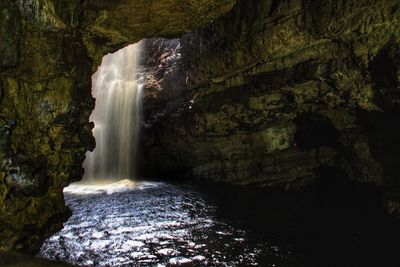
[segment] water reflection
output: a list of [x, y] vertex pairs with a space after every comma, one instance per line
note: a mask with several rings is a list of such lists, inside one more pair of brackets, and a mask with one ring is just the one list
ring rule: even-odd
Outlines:
[[62, 230], [46, 241], [41, 250], [40, 255], [50, 259], [65, 261], [83, 266], [258, 266], [282, 266], [291, 250], [284, 249], [243, 229], [231, 221], [216, 218], [216, 207], [206, 202], [201, 194], [188, 188], [163, 183], [135, 182], [125, 180], [114, 184], [76, 184], [69, 187], [65, 190], [65, 197], [67, 204], [72, 210], [73, 214]]
[[224, 185], [177, 185], [155, 182], [132, 182], [127, 180], [112, 184], [74, 185], [65, 190], [66, 203], [73, 211], [73, 215], [65, 225], [64, 229], [46, 241], [40, 253], [42, 257], [69, 262], [83, 266], [244, 266], [309, 267], [400, 266], [400, 255], [397, 250], [400, 237], [399, 223], [385, 215], [380, 188], [373, 185], [355, 182], [329, 170], [308, 187], [298, 190], [269, 189], [257, 187], [236, 187]]

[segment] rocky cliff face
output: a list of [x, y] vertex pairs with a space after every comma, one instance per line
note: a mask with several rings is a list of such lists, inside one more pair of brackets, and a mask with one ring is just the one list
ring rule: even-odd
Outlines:
[[304, 0], [272, 1], [241, 0], [231, 12], [200, 30], [188, 34], [181, 38], [181, 60], [185, 81], [180, 92], [187, 96], [181, 99], [181, 104], [162, 113], [157, 107], [151, 111], [155, 114], [162, 114], [145, 131], [143, 174], [163, 177], [167, 174], [177, 177], [186, 176], [238, 184], [258, 184], [264, 186], [298, 187], [307, 184], [319, 175], [321, 168], [328, 166], [343, 170], [349, 178], [357, 181], [374, 183], [384, 187], [392, 211], [396, 208], [394, 195], [399, 195], [399, 147], [396, 139], [399, 134], [398, 120], [400, 113], [400, 56], [400, 5], [395, 0], [373, 1], [338, 1], [330, 0], [312, 1]]
[[87, 150], [93, 149], [95, 144], [91, 132], [93, 124], [89, 123], [89, 116], [94, 106], [95, 102], [91, 95], [91, 75], [106, 52], [114, 51], [129, 43], [134, 43], [145, 37], [162, 36], [175, 36], [201, 25], [230, 9], [234, 0], [209, 1], [203, 0], [189, 1], [151, 1], [129, 0], [114, 1], [108, 0], [97, 1], [27, 0], [2, 0], [0, 4], [0, 189], [0, 251], [16, 251], [33, 253], [37, 251], [44, 239], [61, 227], [69, 212], [65, 206], [62, 192], [63, 188], [71, 182], [81, 179], [83, 173], [82, 164]]
[[[1, 104], [0, 109], [0, 135], [1, 141], [0, 160], [1, 164], [0, 175], [0, 251], [8, 250], [31, 252], [36, 250], [44, 238], [61, 227], [63, 220], [67, 218], [69, 210], [65, 207], [62, 192], [63, 188], [71, 182], [79, 180], [83, 172], [81, 165], [86, 150], [93, 149], [94, 143], [88, 118], [94, 105], [90, 90], [91, 64], [79, 33], [73, 25], [75, 13], [64, 11], [64, 16], [59, 16], [53, 3], [42, 1], [2, 1], [0, 24], [2, 29], [0, 47], [2, 58], [0, 69]], [[77, 6], [78, 1], [70, 1]]]

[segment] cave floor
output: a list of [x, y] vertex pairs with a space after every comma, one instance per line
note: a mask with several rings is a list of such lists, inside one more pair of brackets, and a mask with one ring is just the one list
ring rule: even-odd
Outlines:
[[[328, 212], [323, 203], [311, 193], [287, 192], [267, 192], [262, 189], [245, 189], [221, 186], [198, 186], [157, 182], [133, 182], [125, 180], [110, 184], [91, 185], [74, 184], [65, 189], [65, 198], [74, 215], [64, 224], [64, 228], [46, 241], [38, 255], [43, 258], [71, 263], [80, 266], [266, 266], [296, 267], [305, 266], [400, 266], [395, 246], [391, 248], [391, 239], [395, 243], [399, 236], [390, 231], [389, 222], [384, 218], [369, 220], [369, 216], [377, 218], [373, 207], [366, 214], [352, 211], [360, 207], [344, 204], [350, 210], [343, 210], [339, 203]], [[319, 205], [310, 205], [316, 201]]]

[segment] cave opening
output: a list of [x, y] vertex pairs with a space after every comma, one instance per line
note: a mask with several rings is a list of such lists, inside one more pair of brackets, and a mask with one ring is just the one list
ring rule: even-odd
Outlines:
[[[2, 0], [0, 4], [0, 181], [0, 266], [13, 266], [20, 258], [8, 252], [28, 253], [52, 262], [22, 257], [21, 266], [73, 265], [84, 266], [239, 266], [287, 267], [352, 266], [400, 266], [398, 251], [400, 207], [399, 157], [400, 71], [399, 30], [400, 7], [398, 0], [370, 1], [293, 0], [283, 1], [231, 0], [213, 1], [69, 0]], [[94, 69], [99, 66], [99, 71], [91, 78]], [[141, 40], [140, 44], [120, 49]]]
[[85, 161], [83, 165], [85, 170], [83, 181], [90, 181], [94, 182], [104, 180], [116, 181], [125, 179], [130, 180], [135, 179], [140, 127], [142, 108], [142, 93], [144, 80], [143, 73], [140, 67], [142, 45], [140, 42], [136, 44], [127, 46], [114, 53], [104, 56], [102, 62], [97, 71], [92, 77], [92, 92], [96, 104], [90, 119], [94, 124], [93, 134], [95, 139], [96, 145], [95, 150], [87, 152]]

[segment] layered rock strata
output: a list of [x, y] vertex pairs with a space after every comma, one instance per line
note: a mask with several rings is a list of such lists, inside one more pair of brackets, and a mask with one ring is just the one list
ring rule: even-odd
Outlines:
[[180, 177], [190, 177], [237, 184], [255, 184], [266, 186], [300, 187], [310, 182], [317, 176], [321, 167], [330, 166], [343, 170], [348, 177], [356, 181], [373, 183], [383, 187], [392, 210], [396, 210], [395, 198], [399, 196], [399, 147], [396, 139], [399, 134], [398, 122], [400, 107], [400, 49], [400, 4], [395, 0], [373, 1], [337, 1], [331, 0], [311, 1], [305, 0], [271, 1], [240, 0], [231, 12], [200, 30], [187, 34], [181, 38], [181, 73], [185, 73], [185, 82], [177, 95], [168, 97], [171, 101], [179, 96], [185, 95], [181, 103], [164, 111], [158, 106], [146, 114], [159, 114], [146, 119], [142, 172], [146, 175]]

